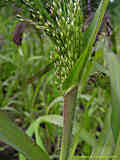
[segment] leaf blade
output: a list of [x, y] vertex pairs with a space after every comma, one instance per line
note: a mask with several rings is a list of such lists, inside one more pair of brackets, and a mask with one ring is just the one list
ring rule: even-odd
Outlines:
[[37, 159], [35, 160], [43, 159], [50, 160], [49, 156], [38, 147], [37, 145], [33, 144], [31, 139], [26, 135], [12, 122], [11, 121], [6, 115], [5, 113], [1, 112], [0, 113], [0, 140], [11, 146], [20, 152], [22, 152], [26, 157], [27, 158], [30, 160], [34, 160]]
[[110, 51], [108, 55], [108, 51], [106, 51], [105, 55], [105, 59], [107, 62], [110, 76], [111, 82], [111, 100], [112, 108], [111, 123], [114, 137], [115, 143], [117, 143], [118, 135], [119, 137], [120, 125], [120, 117], [119, 119], [120, 113], [120, 72], [119, 67], [120, 69], [120, 63], [116, 55], [115, 55]]

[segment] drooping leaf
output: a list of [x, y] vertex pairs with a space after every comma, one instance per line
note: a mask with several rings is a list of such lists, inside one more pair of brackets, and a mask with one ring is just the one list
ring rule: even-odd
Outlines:
[[[27, 130], [26, 133], [28, 136], [32, 137], [33, 134], [35, 134], [36, 140], [36, 144], [40, 146], [41, 149], [47, 153], [46, 149], [45, 148], [39, 133], [39, 129], [40, 123], [46, 122], [44, 123], [50, 123], [56, 125], [60, 127], [63, 127], [63, 117], [58, 115], [44, 115], [46, 116], [41, 116], [32, 123]], [[20, 155], [20, 160], [23, 160], [24, 158], [24, 157], [21, 153]]]
[[0, 140], [7, 144], [11, 146], [15, 149], [24, 154], [27, 159], [32, 160], [39, 160], [41, 159], [50, 160], [49, 156], [39, 147], [35, 144], [33, 144], [32, 140], [21, 130], [8, 118], [6, 114], [1, 111], [0, 114]]
[[38, 126], [41, 124], [39, 123], [45, 122], [50, 123], [56, 125], [60, 127], [63, 127], [63, 117], [58, 115], [48, 115], [44, 116], [41, 116], [31, 124], [27, 131], [28, 135], [29, 133], [33, 133], [34, 129]]
[[56, 125], [60, 127], [63, 127], [63, 117], [58, 115], [44, 115], [46, 116], [41, 116], [33, 122], [27, 130], [26, 134], [27, 132], [27, 136], [28, 135], [32, 137], [32, 136], [35, 132], [36, 139], [36, 143], [46, 152], [46, 150], [44, 146], [40, 136], [39, 133], [39, 129], [40, 123], [46, 122], [44, 123], [50, 123]]

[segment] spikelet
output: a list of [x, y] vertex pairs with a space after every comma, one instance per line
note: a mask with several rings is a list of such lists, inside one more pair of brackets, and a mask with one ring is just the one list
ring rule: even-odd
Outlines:
[[[68, 76], [72, 69], [76, 61], [80, 55], [82, 48], [82, 27], [83, 17], [79, 1], [76, 2], [76, 3], [71, 0], [69, 4], [67, 5], [66, 14], [63, 14], [63, 12], [62, 8], [59, 8], [58, 12], [57, 23], [58, 27], [56, 32], [54, 32], [56, 39], [57, 44], [55, 50], [55, 51], [57, 54], [57, 58], [54, 64], [55, 68], [56, 75], [58, 83], [62, 85]], [[57, 10], [57, 7], [56, 9], [54, 5], [55, 10]], [[57, 34], [59, 34], [59, 38], [58, 36]], [[55, 58], [53, 55], [53, 59]]]

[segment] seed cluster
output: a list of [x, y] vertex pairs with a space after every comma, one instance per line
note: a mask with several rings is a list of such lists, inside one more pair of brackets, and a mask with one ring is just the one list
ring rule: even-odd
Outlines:
[[[95, 12], [100, 2], [100, 0], [86, 0], [82, 1], [78, 0], [51, 0], [37, 1], [37, 3], [34, 2], [30, 0], [22, 0], [23, 3], [27, 6], [33, 20], [37, 28], [40, 29], [45, 32], [46, 35], [52, 40], [55, 45], [55, 48], [53, 48], [53, 52], [50, 56], [52, 60], [53, 61], [54, 61], [56, 76], [57, 76], [58, 84], [63, 84], [63, 83], [71, 71], [76, 61], [79, 57], [80, 56], [83, 45], [83, 31], [84, 33], [86, 27], [92, 20], [94, 16], [94, 12]], [[103, 28], [103, 24], [106, 23], [106, 29], [107, 31], [111, 29], [112, 28], [110, 25], [108, 16], [106, 14], [101, 25], [99, 32], [97, 35], [96, 40], [94, 46], [95, 48], [95, 45], [98, 40]], [[87, 20], [83, 20], [83, 13], [84, 15], [84, 19], [87, 18]], [[109, 34], [111, 32], [108, 32], [108, 36]], [[82, 6], [82, 11], [81, 9]]]
[[[39, 14], [39, 17], [36, 18], [39, 19], [38, 24], [38, 25], [42, 27], [42, 28], [48, 36], [55, 44], [54, 52], [50, 56], [50, 57], [54, 63], [58, 84], [62, 84], [67, 77], [73, 67], [73, 66], [77, 59], [80, 55], [82, 47], [82, 40], [83, 36], [82, 32], [83, 18], [82, 12], [79, 0], [69, 0], [69, 3], [67, 3], [68, 0], [65, 1], [67, 2], [63, 2], [62, 0], [57, 1], [56, 0], [48, 2], [46, 1], [44, 4], [44, 8], [47, 9], [43, 11], [42, 14]], [[34, 13], [31, 14], [34, 16]]]
[[46, 0], [42, 1], [36, 0], [36, 4], [35, 1], [27, 0], [21, 0], [21, 4], [22, 3], [27, 7], [27, 11], [30, 13], [30, 17], [36, 28], [41, 30], [53, 41], [55, 48], [53, 48], [53, 52], [50, 56], [51, 58], [54, 62], [56, 74], [58, 82], [58, 84], [62, 84], [67, 77], [68, 75], [71, 71], [75, 62], [80, 55], [82, 48], [82, 44], [83, 34], [82, 30], [83, 26], [83, 13], [81, 9], [80, 2], [80, 0], [51, 0]]
[[[74, 64], [80, 55], [82, 47], [82, 29], [83, 17], [79, 2], [78, 0], [76, 3], [71, 0], [69, 4], [67, 6], [66, 10], [64, 10], [61, 8], [59, 8], [57, 15], [60, 15], [58, 16], [57, 17], [57, 23], [58, 27], [56, 32], [54, 32], [54, 33], [56, 37], [56, 41], [57, 45], [56, 46], [55, 51], [57, 54], [57, 58], [55, 62], [55, 69], [57, 77], [58, 82], [60, 82], [57, 84], [62, 84], [67, 77], [73, 67]], [[54, 59], [56, 58], [54, 57], [53, 57]], [[59, 38], [58, 36], [59, 34]], [[54, 7], [55, 9], [55, 6]]]

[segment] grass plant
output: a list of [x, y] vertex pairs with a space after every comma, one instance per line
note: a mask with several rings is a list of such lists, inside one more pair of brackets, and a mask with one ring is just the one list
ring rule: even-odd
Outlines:
[[[96, 38], [100, 30], [109, 1], [110, 0], [101, 0], [90, 23], [86, 25], [86, 15], [82, 6], [82, 1], [65, 0], [41, 1], [37, 0], [31, 1], [23, 0], [18, 2], [13, 0], [11, 1], [7, 0], [0, 3], [2, 15], [7, 15], [0, 18], [1, 28], [4, 32], [5, 23], [2, 19], [6, 18], [6, 24], [10, 23], [6, 35], [6, 31], [2, 36], [8, 40], [3, 40], [4, 45], [0, 49], [0, 66], [1, 68], [0, 75], [0, 140], [16, 149], [19, 153], [19, 160], [38, 160], [42, 159], [49, 160], [56, 159], [65, 160], [88, 159], [100, 159], [104, 158], [113, 160], [119, 157], [119, 152], [120, 148], [119, 141], [119, 131], [120, 127], [119, 118], [119, 94], [119, 86], [120, 82], [119, 67], [119, 56], [113, 53], [114, 49], [112, 49], [106, 44], [110, 41], [103, 35], [96, 45], [98, 47], [94, 57], [92, 54], [95, 48]], [[8, 33], [15, 28], [18, 22], [26, 28], [21, 31], [18, 27], [14, 39], [14, 43], [12, 40], [12, 35], [8, 36]], [[21, 10], [17, 20], [14, 16], [9, 16], [13, 10], [7, 5], [12, 5]], [[22, 129], [25, 129], [25, 134], [15, 123], [22, 124]], [[5, 7], [8, 7], [8, 13], [5, 14]], [[14, 19], [14, 25], [10, 22]], [[20, 40], [21, 43], [14, 44]]]

